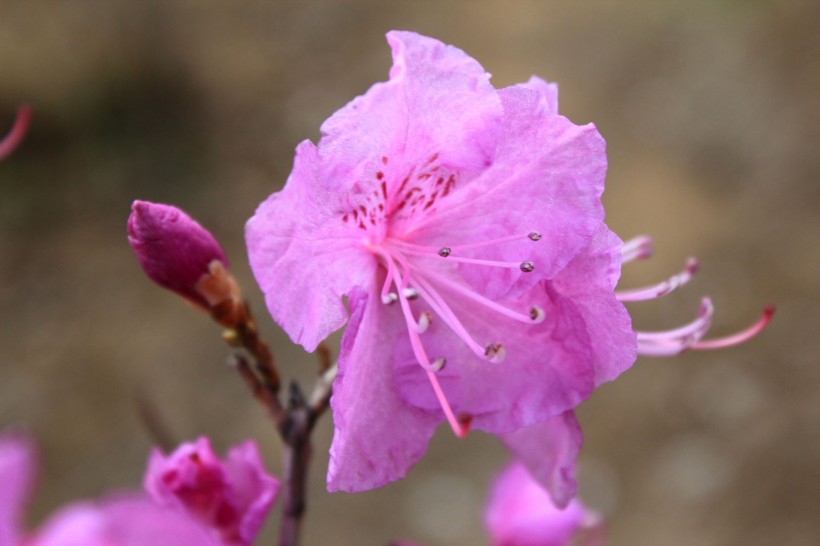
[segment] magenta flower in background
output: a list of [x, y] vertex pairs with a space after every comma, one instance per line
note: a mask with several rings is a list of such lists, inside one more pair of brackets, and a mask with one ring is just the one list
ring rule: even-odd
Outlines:
[[15, 120], [11, 128], [5, 136], [0, 139], [0, 161], [13, 152], [21, 142], [29, 126], [31, 115], [31, 109], [26, 105], [22, 105], [18, 108]]
[[[147, 276], [162, 287], [173, 291], [195, 305], [207, 310], [217, 302], [209, 289], [210, 285], [204, 279], [213, 277], [214, 270], [223, 272], [229, 266], [224, 252], [213, 235], [183, 211], [174, 206], [137, 200], [133, 203], [131, 214], [128, 220], [128, 240]], [[216, 299], [223, 296], [217, 293]]]
[[142, 496], [121, 495], [109, 497], [97, 502], [76, 502], [60, 510], [48, 519], [38, 532], [19, 546], [178, 546], [185, 545], [208, 546], [226, 546], [215, 535], [185, 514], [159, 506]]
[[229, 451], [224, 462], [215, 455], [207, 438], [203, 437], [195, 442], [181, 445], [171, 454], [166, 456], [156, 449], [152, 452], [144, 481], [145, 489], [156, 503], [185, 511], [208, 527], [218, 532], [224, 544], [245, 546], [251, 544], [262, 526], [266, 517], [276, 500], [280, 486], [279, 481], [266, 473], [255, 444], [249, 441], [234, 447]]
[[[332, 401], [335, 427], [328, 478], [329, 490], [361, 491], [401, 478], [422, 455], [436, 427], [446, 419], [459, 437], [470, 427], [501, 435], [514, 449], [535, 442], [557, 457], [530, 457], [531, 471], [551, 485], [560, 503], [569, 500], [560, 490], [575, 492], [571, 466], [566, 460], [581, 441], [571, 410], [603, 382], [614, 378], [634, 362], [637, 345], [628, 314], [613, 292], [620, 272], [621, 241], [606, 228], [601, 200], [606, 166], [605, 143], [592, 125], [577, 126], [557, 113], [557, 88], [534, 77], [527, 83], [495, 90], [482, 66], [460, 50], [411, 32], [389, 32], [394, 62], [389, 82], [379, 83], [325, 121], [318, 146], [306, 140], [297, 147], [293, 170], [284, 189], [263, 202], [247, 225], [246, 235], [252, 269], [264, 292], [270, 313], [292, 338], [309, 350], [346, 323]], [[546, 430], [560, 429], [567, 441], [555, 449]]]
[[35, 459], [34, 448], [30, 441], [23, 435], [15, 433], [0, 434], [0, 546], [15, 546], [20, 543], [23, 525], [23, 508], [28, 501], [29, 494], [33, 484], [35, 469]]
[[570, 544], [589, 546], [603, 544], [603, 528], [600, 518], [594, 513], [586, 509], [579, 499], [574, 499], [563, 509], [557, 508], [547, 493], [540, 484], [533, 480], [526, 468], [521, 464], [513, 463], [500, 473], [492, 487], [484, 519], [486, 528], [492, 540], [492, 546], [564, 546]]
[[[0, 433], [0, 546], [230, 546], [250, 544], [275, 500], [279, 486], [278, 481], [263, 470], [254, 444], [247, 442], [232, 449], [225, 464], [213, 457], [208, 442], [201, 439], [196, 444], [185, 444], [166, 460], [156, 451], [152, 456], [145, 485], [151, 494], [125, 492], [111, 495], [99, 501], [83, 501], [72, 503], [53, 514], [35, 533], [25, 533], [22, 523], [22, 514], [31, 490], [36, 465], [33, 446], [24, 435]], [[202, 472], [194, 469], [191, 454], [202, 455], [206, 463]]]

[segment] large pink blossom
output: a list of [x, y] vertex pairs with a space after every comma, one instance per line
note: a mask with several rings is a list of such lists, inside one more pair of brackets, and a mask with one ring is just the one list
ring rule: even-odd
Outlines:
[[[533, 474], [557, 483], [562, 503], [573, 493], [572, 468], [581, 437], [570, 411], [603, 382], [613, 379], [634, 362], [637, 344], [629, 316], [614, 294], [621, 263], [621, 241], [606, 228], [601, 200], [606, 168], [605, 143], [593, 125], [578, 126], [557, 113], [557, 88], [537, 78], [496, 91], [483, 67], [459, 49], [410, 32], [388, 33], [394, 57], [389, 81], [377, 84], [324, 122], [318, 146], [306, 140], [297, 147], [293, 170], [283, 190], [269, 197], [248, 223], [246, 233], [252, 269], [266, 296], [269, 312], [294, 340], [309, 350], [346, 323], [332, 401], [335, 427], [328, 478], [329, 490], [360, 491], [403, 477], [423, 453], [436, 427], [446, 419], [459, 437], [470, 427], [502, 436], [515, 451], [546, 452], [555, 456], [530, 457]], [[554, 434], [566, 440], [553, 446]]]

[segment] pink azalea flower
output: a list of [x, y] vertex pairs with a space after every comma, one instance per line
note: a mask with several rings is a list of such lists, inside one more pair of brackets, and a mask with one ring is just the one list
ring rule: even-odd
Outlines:
[[[445, 419], [460, 437], [471, 427], [499, 435], [515, 450], [536, 452], [540, 445], [554, 457], [529, 457], [531, 471], [549, 483], [561, 503], [575, 490], [571, 470], [581, 437], [570, 411], [604, 381], [612, 380], [634, 362], [637, 345], [629, 316], [613, 293], [620, 271], [621, 241], [606, 228], [601, 200], [606, 166], [605, 143], [593, 125], [576, 126], [557, 112], [557, 87], [534, 77], [527, 83], [495, 90], [482, 66], [460, 50], [411, 32], [389, 32], [394, 62], [389, 81], [377, 84], [324, 122], [318, 146], [306, 140], [297, 147], [294, 167], [284, 189], [261, 204], [246, 230], [252, 270], [265, 293], [270, 313], [293, 339], [309, 350], [346, 322], [332, 402], [335, 427], [328, 478], [329, 490], [360, 491], [403, 477], [424, 452], [436, 427]], [[550, 435], [556, 432], [565, 440], [554, 446]]]
[[492, 488], [488, 505], [485, 514], [485, 525], [492, 539], [493, 546], [564, 546], [570, 544], [589, 545], [602, 543], [602, 526], [598, 516], [586, 509], [580, 501], [576, 499], [570, 502], [566, 508], [560, 509], [553, 503], [550, 497], [540, 484], [534, 481], [525, 467], [517, 463], [509, 466], [498, 476]]
[[128, 239], [145, 274], [159, 285], [173, 291], [198, 307], [207, 310], [239, 291], [227, 278], [225, 272], [228, 267], [228, 262], [224, 252], [214, 236], [183, 211], [175, 206], [136, 200], [132, 206], [132, 212], [128, 220]]
[[277, 497], [280, 484], [264, 470], [257, 448], [252, 442], [246, 442], [231, 449], [228, 453], [225, 461], [220, 461], [214, 453], [207, 438], [203, 437], [193, 443], [183, 444], [167, 457], [156, 449], [152, 452], [144, 482], [145, 489], [155, 501], [161, 505], [174, 507], [185, 511], [211, 528], [217, 530], [225, 544], [246, 546], [250, 544], [258, 533]]
[[[166, 461], [156, 452], [152, 457], [147, 478], [151, 495], [132, 493], [115, 494], [98, 501], [84, 501], [72, 503], [56, 512], [36, 532], [25, 534], [22, 525], [22, 512], [32, 486], [36, 463], [32, 443], [22, 435], [5, 434], [0, 437], [0, 546], [230, 546], [250, 544], [276, 497], [278, 482], [263, 471], [255, 447], [250, 443], [241, 444], [231, 451], [226, 464], [209, 457], [210, 449], [206, 442], [184, 445]], [[209, 464], [207, 472], [192, 472], [189, 464], [181, 460], [182, 453], [191, 454], [192, 445], [196, 445]], [[175, 465], [185, 479], [181, 480], [169, 479]], [[221, 511], [208, 511], [208, 507], [221, 507]], [[153, 483], [153, 476], [163, 483]], [[174, 489], [184, 481], [185, 487]]]

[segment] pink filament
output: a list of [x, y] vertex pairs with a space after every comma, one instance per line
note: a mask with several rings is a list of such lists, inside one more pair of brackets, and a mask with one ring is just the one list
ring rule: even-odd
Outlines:
[[634, 260], [650, 258], [654, 251], [651, 237], [642, 235], [625, 242], [621, 248], [621, 253], [622, 263], [626, 263]]
[[698, 269], [698, 263], [694, 258], [690, 258], [687, 262], [684, 270], [657, 284], [639, 288], [621, 291], [616, 291], [616, 296], [619, 301], [626, 302], [643, 301], [658, 298], [666, 295], [689, 282]]
[[702, 341], [698, 341], [690, 345], [690, 349], [703, 350], [708, 350], [724, 348], [740, 344], [750, 339], [760, 333], [770, 322], [775, 312], [775, 306], [767, 306], [763, 311], [758, 321], [746, 329], [737, 333], [728, 336]]
[[31, 115], [31, 109], [26, 105], [22, 105], [18, 108], [15, 120], [7, 135], [0, 140], [0, 160], [12, 153], [21, 142], [28, 128]]

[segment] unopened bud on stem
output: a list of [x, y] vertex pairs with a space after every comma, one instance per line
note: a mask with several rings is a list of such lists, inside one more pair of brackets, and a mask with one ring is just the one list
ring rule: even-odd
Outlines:
[[218, 307], [228, 313], [242, 300], [235, 281], [228, 271], [228, 261], [221, 247], [212, 234], [181, 210], [173, 206], [142, 201], [134, 201], [128, 223], [128, 239], [142, 268], [148, 277], [161, 286], [171, 290], [206, 312], [213, 313]]

